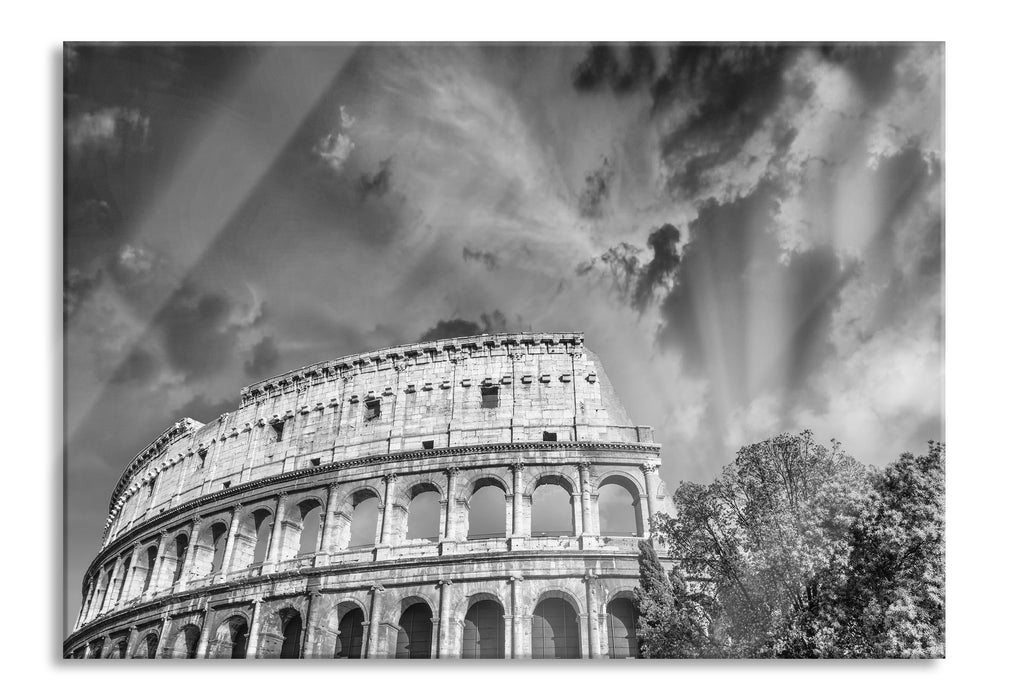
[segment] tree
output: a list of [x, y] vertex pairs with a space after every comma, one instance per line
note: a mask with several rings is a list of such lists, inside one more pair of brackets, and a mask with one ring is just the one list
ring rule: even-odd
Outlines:
[[928, 454], [917, 457], [906, 453], [880, 473], [873, 475], [871, 493], [850, 530], [850, 553], [843, 565], [823, 577], [823, 605], [797, 620], [780, 645], [783, 653], [835, 657], [889, 658], [902, 657], [942, 658], [945, 652], [944, 497], [945, 445], [930, 441]]
[[667, 575], [651, 543], [643, 540], [639, 544], [639, 565], [641, 586], [635, 590], [635, 599], [639, 610], [638, 631], [639, 648], [643, 658], [692, 658], [716, 656], [719, 651], [710, 636], [710, 619], [702, 603], [688, 592], [686, 584], [676, 571]]
[[714, 603], [709, 609], [716, 617], [718, 644], [724, 654], [741, 657], [777, 655], [776, 642], [793, 627], [797, 618], [818, 612], [821, 596], [818, 576], [838, 562], [846, 560], [849, 553], [848, 533], [863, 502], [868, 484], [866, 468], [842, 452], [835, 441], [829, 448], [813, 443], [812, 433], [806, 430], [798, 435], [785, 434], [742, 448], [720, 478], [710, 485], [682, 483], [674, 497], [678, 517], [658, 516], [653, 529], [690, 580], [700, 581]]

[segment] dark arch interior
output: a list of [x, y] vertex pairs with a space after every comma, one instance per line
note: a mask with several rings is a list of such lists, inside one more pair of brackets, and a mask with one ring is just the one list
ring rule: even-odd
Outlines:
[[609, 658], [638, 658], [638, 640], [636, 634], [637, 612], [632, 601], [626, 598], [619, 598], [610, 602], [607, 606], [609, 649]]
[[425, 603], [415, 603], [406, 609], [402, 615], [399, 622], [400, 628], [397, 639], [397, 645], [395, 658], [431, 658], [433, 629], [431, 608]]
[[532, 617], [532, 658], [581, 658], [579, 621], [574, 609], [569, 602], [561, 598], [548, 598], [537, 604]]
[[158, 638], [155, 634], [149, 634], [145, 639], [141, 647], [142, 653], [142, 658], [147, 658], [152, 659], [156, 657]]
[[364, 641], [363, 627], [364, 619], [364, 612], [359, 608], [355, 607], [344, 615], [341, 619], [338, 628], [338, 636], [335, 654], [335, 658], [362, 658]]
[[482, 600], [471, 605], [465, 616], [463, 638], [462, 658], [504, 658], [504, 610], [500, 604], [492, 600]]
[[184, 534], [179, 534], [175, 540], [175, 567], [172, 580], [173, 584], [179, 581], [182, 576], [186, 557], [188, 550], [188, 537]]
[[303, 625], [301, 615], [295, 611], [288, 610], [282, 616], [282, 624], [281, 628], [283, 637], [283, 641], [281, 649], [281, 658], [299, 658]]
[[267, 556], [273, 523], [273, 515], [269, 510], [257, 510], [253, 515], [253, 524], [255, 532], [255, 547], [253, 553], [252, 564], [257, 565], [263, 563]]
[[147, 548], [146, 553], [146, 568], [143, 586], [141, 592], [146, 593], [149, 589], [156, 566], [157, 558], [157, 547], [153, 546]]
[[215, 574], [222, 570], [227, 536], [227, 528], [224, 524], [219, 522], [214, 524], [211, 529], [211, 534], [213, 550], [213, 556], [210, 573]]
[[317, 552], [321, 524], [322, 506], [316, 501], [307, 501], [300, 504], [301, 519], [302, 527], [299, 543], [298, 556]]

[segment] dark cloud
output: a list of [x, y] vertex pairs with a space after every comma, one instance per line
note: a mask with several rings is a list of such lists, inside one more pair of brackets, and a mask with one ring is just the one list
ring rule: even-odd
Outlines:
[[240, 318], [241, 311], [230, 297], [218, 292], [201, 292], [188, 285], [174, 294], [156, 318], [156, 325], [163, 333], [166, 355], [173, 368], [192, 378], [208, 376], [233, 362], [239, 332], [260, 321], [261, 315], [251, 319]]
[[388, 193], [391, 185], [391, 172], [392, 158], [388, 158], [380, 161], [378, 171], [371, 175], [365, 173], [360, 176], [358, 187], [358, 191], [362, 200], [366, 199], [370, 196], [381, 197]]
[[479, 323], [462, 319], [441, 320], [418, 338], [417, 342], [426, 342], [456, 337], [502, 332], [508, 331], [510, 326], [504, 314], [498, 309], [489, 314], [481, 314]]
[[498, 259], [496, 255], [490, 252], [472, 249], [468, 246], [464, 246], [463, 251], [463, 257], [464, 261], [472, 261], [477, 262], [483, 265], [489, 270], [495, 270], [498, 266]]
[[158, 362], [152, 353], [141, 347], [136, 347], [131, 350], [124, 361], [118, 366], [112, 376], [113, 383], [120, 384], [134, 383], [143, 385], [153, 379], [159, 368]]
[[639, 312], [650, 304], [654, 291], [668, 280], [680, 262], [680, 257], [676, 250], [676, 246], [680, 239], [680, 233], [677, 228], [667, 223], [654, 231], [650, 234], [647, 243], [653, 252], [653, 259], [642, 268], [634, 289], [632, 304]]
[[100, 269], [89, 275], [75, 268], [71, 268], [64, 276], [63, 307], [64, 315], [64, 324], [70, 321], [76, 314], [87, 300], [101, 284], [102, 273]]
[[856, 80], [869, 104], [876, 104], [892, 91], [895, 81], [897, 64], [911, 48], [910, 44], [866, 43], [862, 44], [832, 44], [821, 47], [821, 54], [825, 59], [841, 66]]
[[579, 197], [579, 213], [582, 217], [592, 219], [601, 217], [605, 203], [611, 192], [611, 186], [615, 176], [615, 171], [608, 159], [604, 158], [600, 167], [586, 175], [584, 187]]
[[[773, 233], [777, 191], [765, 182], [750, 195], [725, 204], [707, 201], [690, 227], [691, 238], [675, 271], [673, 288], [659, 306], [663, 322], [659, 335], [660, 344], [681, 349], [688, 371], [704, 373], [728, 394], [745, 401], [757, 390], [782, 383], [781, 389], [794, 390], [832, 353], [828, 338], [829, 322], [836, 307], [841, 289], [857, 270], [843, 265], [831, 248], [819, 247], [785, 257]], [[779, 368], [784, 367], [787, 375], [750, 376], [755, 364], [752, 353], [758, 353]], [[786, 318], [788, 328], [760, 327]]]
[[279, 363], [279, 352], [272, 336], [266, 336], [253, 346], [251, 358], [245, 362], [245, 368], [246, 374], [252, 377], [262, 379], [272, 375]]
[[656, 63], [652, 48], [644, 44], [634, 44], [624, 47], [620, 47], [608, 44], [594, 44], [588, 51], [586, 57], [574, 68], [573, 83], [576, 90], [584, 92], [608, 88], [619, 94], [626, 93], [639, 87], [650, 85], [656, 70]]

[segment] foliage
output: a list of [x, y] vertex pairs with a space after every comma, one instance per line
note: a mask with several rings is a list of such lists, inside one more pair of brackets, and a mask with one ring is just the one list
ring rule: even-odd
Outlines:
[[688, 592], [685, 582], [675, 572], [667, 576], [650, 542], [640, 541], [639, 546], [639, 566], [641, 574], [641, 586], [634, 591], [639, 613], [638, 637], [642, 658], [694, 658], [718, 655], [718, 651], [709, 634], [711, 622], [704, 605]]
[[710, 485], [683, 483], [673, 497], [679, 517], [658, 516], [653, 530], [679, 563], [685, 578], [701, 582], [713, 602], [708, 612], [719, 621], [717, 639], [723, 655], [742, 657], [775, 655], [775, 641], [791, 626], [796, 615], [818, 610], [821, 599], [817, 573], [848, 557], [847, 534], [864, 499], [868, 482], [865, 468], [842, 452], [836, 442], [829, 449], [813, 442], [810, 431], [797, 435], [785, 434], [742, 448], [720, 478]]

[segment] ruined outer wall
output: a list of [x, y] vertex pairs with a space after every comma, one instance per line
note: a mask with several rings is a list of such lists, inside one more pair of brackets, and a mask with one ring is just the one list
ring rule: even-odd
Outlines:
[[[509, 630], [522, 624], [522, 597], [566, 589], [587, 620], [606, 606], [592, 595], [626, 595], [636, 582], [636, 538], [600, 537], [595, 490], [605, 479], [622, 478], [651, 513], [668, 509], [665, 491], [656, 473], [658, 450], [647, 427], [632, 425], [595, 355], [585, 348], [581, 333], [487, 335], [403, 346], [313, 365], [242, 389], [239, 409], [205, 425], [187, 418], [175, 424], [130, 463], [113, 492], [103, 546], [84, 578], [82, 614], [66, 646], [67, 654], [94, 646], [95, 634], [108, 645], [125, 624], [134, 638], [145, 624], [157, 632], [162, 652], [172, 644], [171, 635], [196, 619], [209, 644], [210, 627], [223, 600], [254, 622], [258, 609], [308, 597], [319, 604], [303, 611], [307, 626], [305, 655], [325, 655], [323, 609], [359, 599], [372, 621], [369, 655], [387, 655], [397, 612], [379, 624], [376, 591], [399, 587], [399, 600], [429, 598], [436, 615], [467, 599], [468, 585], [457, 586], [446, 603], [446, 581], [476, 579], [519, 618]], [[528, 527], [533, 489], [544, 477], [563, 484], [572, 493], [574, 537], [531, 537]], [[502, 538], [467, 541], [468, 501], [481, 479], [498, 482], [507, 498], [507, 531]], [[282, 525], [271, 541], [269, 562], [235, 568], [243, 545], [242, 513], [268, 509]], [[404, 540], [410, 495], [420, 488], [438, 491], [442, 504], [438, 542]], [[290, 511], [307, 502], [325, 507], [318, 551], [300, 561], [284, 542], [296, 525]], [[351, 502], [362, 492], [380, 497], [382, 505], [374, 548], [348, 548]], [[214, 524], [228, 529], [225, 571], [208, 576], [200, 541]], [[600, 654], [600, 620], [585, 625], [587, 655]], [[448, 624], [439, 635], [442, 655], [458, 654], [458, 636]], [[174, 562], [170, 544], [182, 532], [193, 543], [183, 563]], [[497, 387], [498, 406], [483, 408], [483, 389]], [[143, 552], [157, 548], [156, 568], [148, 577]], [[529, 655], [518, 630], [510, 655]], [[276, 650], [257, 638], [256, 654], [269, 656]], [[171, 582], [170, 567], [186, 566], [181, 581]], [[614, 578], [597, 581], [601, 570], [612, 571]], [[262, 623], [277, 616], [259, 611]]]

